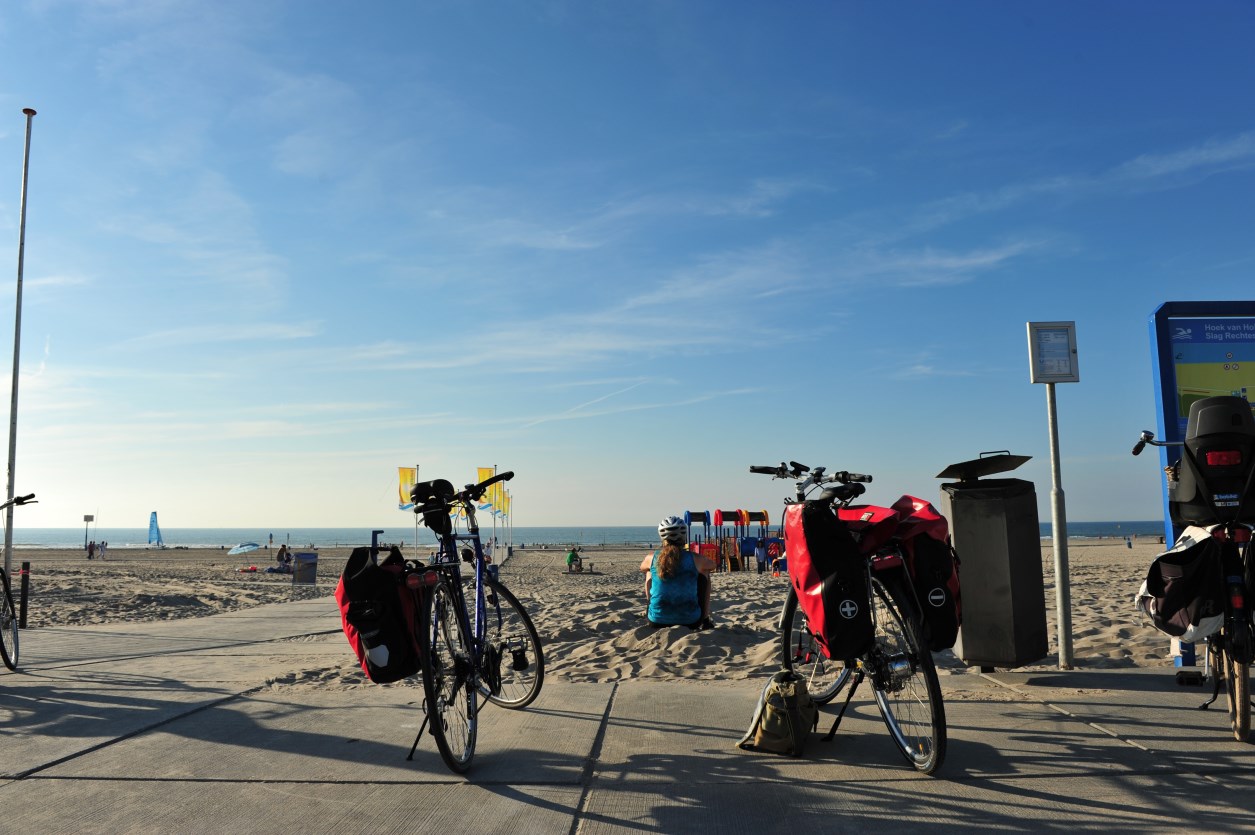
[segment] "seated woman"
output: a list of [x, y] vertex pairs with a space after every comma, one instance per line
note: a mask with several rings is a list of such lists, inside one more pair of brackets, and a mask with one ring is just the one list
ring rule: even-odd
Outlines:
[[695, 630], [713, 628], [710, 616], [710, 587], [709, 574], [715, 567], [712, 559], [694, 554], [686, 549], [687, 529], [682, 519], [672, 516], [663, 520], [658, 529], [662, 546], [645, 557], [640, 567], [646, 574], [647, 618], [654, 627], [684, 625]]
[[583, 564], [582, 559], [579, 555], [580, 549], [576, 546], [572, 545], [566, 556], [567, 573], [583, 571]]

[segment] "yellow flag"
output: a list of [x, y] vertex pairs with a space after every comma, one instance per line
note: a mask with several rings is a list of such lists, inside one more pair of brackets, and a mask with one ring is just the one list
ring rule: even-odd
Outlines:
[[481, 483], [491, 478], [495, 475], [495, 467], [479, 467], [477, 470], [477, 483]]
[[415, 467], [398, 467], [398, 478], [399, 500], [398, 509], [405, 510], [411, 510], [414, 506], [409, 493], [417, 482], [418, 469]]

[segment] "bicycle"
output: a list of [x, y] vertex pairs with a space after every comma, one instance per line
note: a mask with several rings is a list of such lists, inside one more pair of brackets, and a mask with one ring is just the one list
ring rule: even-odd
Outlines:
[[[15, 606], [8, 574], [0, 565], [0, 586], [2, 586], [2, 597], [0, 597], [0, 661], [10, 670], [16, 670], [19, 656], [19, 616]], [[16, 506], [35, 502], [35, 493], [24, 496], [19, 496], [0, 504], [0, 511]]]
[[[505, 472], [455, 492], [450, 482], [440, 479], [417, 484], [410, 493], [417, 513], [437, 536], [439, 547], [433, 563], [406, 560], [402, 578], [406, 587], [419, 591], [417, 626], [419, 638], [425, 717], [407, 759], [412, 759], [425, 728], [430, 730], [443, 760], [454, 773], [465, 773], [471, 765], [477, 743], [479, 698], [503, 707], [519, 710], [535, 701], [544, 681], [544, 658], [537, 630], [519, 601], [488, 569], [476, 519], [476, 505], [490, 485], [513, 478], [513, 472]], [[472, 574], [463, 579], [462, 562], [471, 564]], [[453, 517], [465, 521], [465, 532], [458, 532]]]
[[1185, 442], [1156, 441], [1153, 432], [1143, 430], [1131, 453], [1138, 456], [1146, 446], [1181, 448], [1183, 457], [1165, 469], [1169, 480], [1169, 511], [1173, 522], [1182, 527], [1193, 525], [1204, 528], [1220, 546], [1220, 564], [1223, 588], [1210, 590], [1211, 597], [1223, 599], [1223, 614], [1218, 631], [1206, 638], [1205, 670], [1211, 671], [1214, 654], [1213, 696], [1199, 708], [1206, 709], [1217, 700], [1223, 682], [1232, 732], [1237, 741], [1249, 743], [1251, 727], [1250, 666], [1255, 657], [1255, 641], [1249, 600], [1255, 571], [1249, 549], [1255, 518], [1255, 421], [1245, 398], [1227, 396], [1202, 398], [1190, 406]]
[[[829, 659], [821, 640], [812, 632], [805, 610], [799, 605], [798, 576], [790, 559], [791, 586], [779, 618], [782, 666], [806, 678], [811, 697], [820, 705], [829, 704], [848, 683], [847, 696], [826, 739], [831, 740], [861, 681], [869, 678], [877, 707], [897, 748], [914, 768], [931, 776], [941, 767], [946, 754], [947, 732], [943, 700], [918, 601], [909, 578], [900, 542], [894, 539], [900, 517], [893, 509], [867, 505], [853, 506], [850, 502], [864, 493], [871, 476], [845, 472], [826, 473], [826, 468], [791, 463], [777, 466], [751, 466], [749, 471], [797, 481], [795, 498], [785, 500], [787, 519], [790, 506], [808, 503], [826, 505], [856, 538], [860, 555], [866, 561], [866, 595], [872, 618], [874, 640], [862, 654], [852, 659]], [[808, 498], [809, 492], [819, 488], [818, 498]], [[786, 530], [786, 552], [790, 549]]]

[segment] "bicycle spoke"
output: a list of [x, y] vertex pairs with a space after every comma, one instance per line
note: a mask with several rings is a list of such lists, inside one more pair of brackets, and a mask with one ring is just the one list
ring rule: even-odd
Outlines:
[[790, 589], [781, 618], [782, 627], [781, 642], [781, 660], [783, 667], [806, 678], [809, 695], [820, 705], [832, 701], [849, 680], [850, 671], [843, 662], [829, 659], [823, 653], [808, 627], [805, 615], [798, 604], [796, 592]]
[[18, 614], [15, 607], [7, 574], [0, 568], [0, 660], [9, 670], [16, 670], [18, 660], [19, 644], [19, 623]]
[[873, 576], [872, 581], [876, 636], [875, 646], [862, 662], [868, 667], [876, 700], [890, 734], [905, 757], [920, 771], [931, 775], [939, 768], [945, 756], [946, 734], [944, 711], [939, 684], [931, 655], [923, 646], [913, 604], [903, 586]]
[[539, 636], [528, 614], [511, 592], [498, 581], [485, 577], [486, 602], [484, 667], [479, 690], [493, 703], [510, 708], [522, 708], [532, 703], [540, 692], [544, 678], [544, 659]]
[[468, 769], [474, 754], [477, 730], [476, 691], [469, 641], [457, 612], [461, 604], [446, 581], [441, 581], [431, 589], [424, 624], [428, 638], [428, 656], [423, 666], [425, 702], [430, 728], [442, 757], [453, 771], [463, 773]]

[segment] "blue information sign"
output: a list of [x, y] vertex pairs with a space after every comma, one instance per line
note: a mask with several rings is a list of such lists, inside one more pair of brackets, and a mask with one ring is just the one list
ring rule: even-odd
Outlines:
[[[1200, 398], [1221, 395], [1242, 396], [1250, 402], [1255, 399], [1255, 301], [1229, 301], [1225, 302], [1166, 302], [1151, 316], [1150, 325], [1157, 402], [1159, 409], [1157, 435], [1161, 440], [1177, 442], [1184, 440], [1190, 405]], [[1166, 540], [1171, 543], [1180, 532], [1173, 527], [1168, 512], [1167, 482], [1162, 485]], [[1161, 461], [1165, 466], [1180, 456], [1178, 450], [1160, 448]]]

